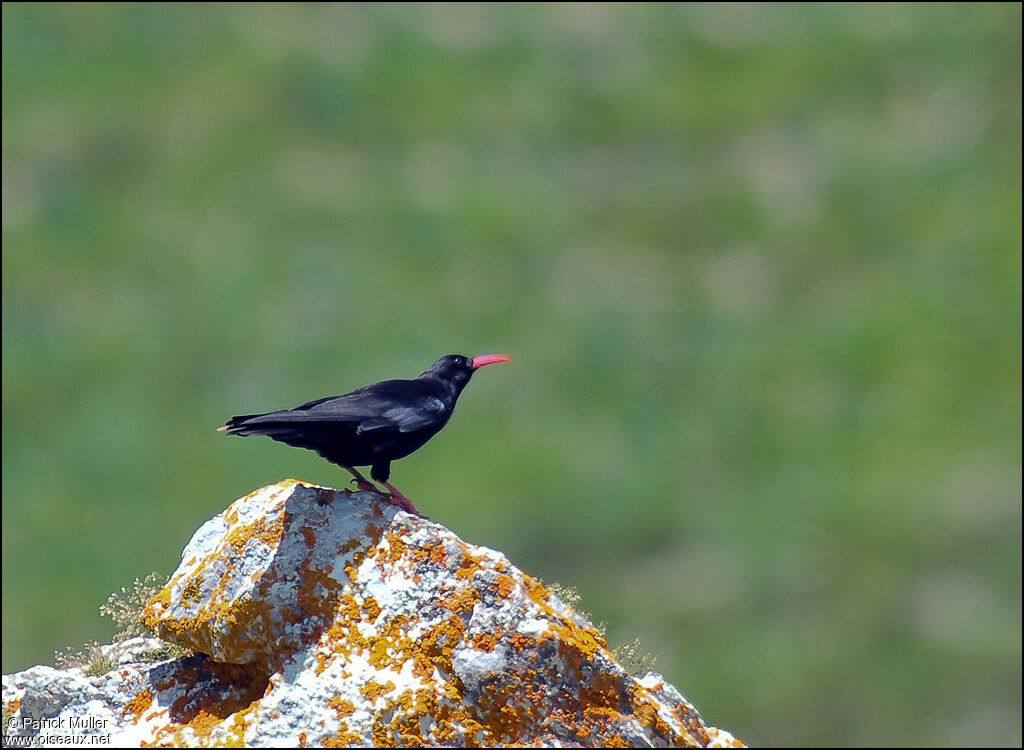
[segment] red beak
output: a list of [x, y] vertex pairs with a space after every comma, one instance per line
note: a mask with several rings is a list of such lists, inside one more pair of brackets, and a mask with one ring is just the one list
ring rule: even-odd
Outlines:
[[511, 358], [505, 355], [495, 354], [490, 354], [486, 355], [479, 355], [473, 358], [472, 363], [473, 369], [475, 370], [487, 365], [505, 362], [512, 362]]

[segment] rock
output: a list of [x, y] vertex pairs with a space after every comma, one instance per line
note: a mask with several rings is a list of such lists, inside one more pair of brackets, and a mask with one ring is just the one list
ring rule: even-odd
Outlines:
[[[705, 724], [697, 710], [657, 673], [634, 678], [611, 656], [603, 637], [590, 623], [498, 552], [466, 543], [441, 525], [405, 513], [372, 492], [351, 493], [288, 480], [243, 497], [196, 531], [168, 585], [148, 604], [143, 619], [162, 639], [197, 652], [194, 656], [150, 663], [123, 663], [105, 675], [89, 678], [81, 671], [37, 667], [3, 678], [4, 714], [12, 717], [6, 733], [36, 738], [58, 734], [109, 734], [111, 745], [402, 746], [742, 746], [730, 733]], [[153, 646], [124, 647], [118, 654], [141, 654]]]

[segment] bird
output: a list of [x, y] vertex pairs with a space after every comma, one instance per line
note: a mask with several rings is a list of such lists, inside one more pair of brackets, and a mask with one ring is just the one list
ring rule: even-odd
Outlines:
[[356, 467], [371, 466], [370, 476], [386, 488], [391, 503], [415, 515], [422, 516], [410, 500], [389, 482], [391, 462], [406, 457], [421, 447], [446, 425], [463, 390], [476, 370], [488, 365], [512, 361], [510, 356], [499, 354], [487, 354], [470, 357], [451, 353], [441, 357], [416, 378], [387, 380], [359, 388], [343, 395], [325, 397], [308, 402], [294, 408], [232, 417], [216, 431], [239, 436], [263, 435], [288, 445], [311, 450], [351, 473], [360, 490], [379, 491]]

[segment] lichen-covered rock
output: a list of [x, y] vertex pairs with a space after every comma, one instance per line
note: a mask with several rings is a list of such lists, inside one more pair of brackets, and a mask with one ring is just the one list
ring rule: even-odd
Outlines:
[[170, 746], [241, 745], [248, 725], [239, 720], [263, 694], [269, 678], [262, 666], [217, 663], [202, 654], [173, 660], [123, 664], [104, 675], [89, 677], [79, 668], [60, 670], [41, 665], [15, 674], [3, 676], [3, 706], [6, 738], [27, 738], [33, 746], [98, 746], [124, 747], [150, 745]]
[[384, 517], [373, 493], [350, 494], [290, 480], [250, 493], [204, 524], [184, 549], [181, 564], [163, 591], [151, 601], [142, 621], [164, 639], [206, 654], [219, 661], [238, 663], [279, 661], [316, 639], [335, 618], [334, 609], [349, 580], [348, 568], [378, 543], [384, 530]]
[[41, 734], [24, 718], [60, 717], [68, 728], [73, 716], [97, 716], [113, 744], [336, 746], [723, 746], [740, 744], [726, 731], [705, 725], [697, 710], [656, 673], [635, 679], [612, 658], [600, 633], [536, 580], [518, 570], [500, 553], [465, 543], [442, 526], [399, 510], [371, 492], [350, 493], [287, 480], [240, 499], [196, 532], [168, 586], [150, 602], [143, 618], [162, 638], [198, 652], [196, 656], [153, 664], [124, 665], [99, 678], [38, 667], [3, 678], [4, 712], [13, 714], [14, 733]]

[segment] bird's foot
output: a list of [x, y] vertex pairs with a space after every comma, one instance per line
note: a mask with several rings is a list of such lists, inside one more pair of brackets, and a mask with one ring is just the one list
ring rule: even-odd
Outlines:
[[392, 504], [411, 514], [421, 518], [426, 518], [426, 516], [417, 510], [411, 501], [393, 485], [386, 481], [381, 483], [389, 490], [389, 499]]
[[353, 479], [349, 482], [355, 482], [359, 490], [373, 492], [379, 494], [379, 489], [365, 478], [359, 471], [352, 467], [346, 466], [344, 468], [353, 475]]

